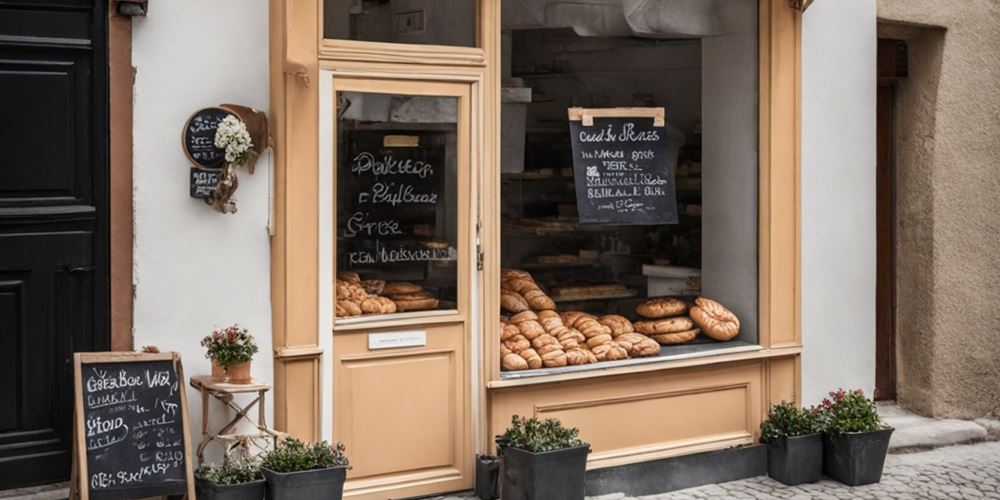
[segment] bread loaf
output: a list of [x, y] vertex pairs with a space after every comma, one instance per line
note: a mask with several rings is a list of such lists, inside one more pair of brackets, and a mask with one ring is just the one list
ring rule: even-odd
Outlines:
[[727, 341], [739, 335], [740, 326], [738, 318], [730, 311], [716, 301], [700, 297], [695, 301], [696, 305], [690, 311], [691, 317], [697, 325], [707, 336], [720, 341]]
[[423, 289], [420, 285], [404, 282], [388, 282], [383, 287], [382, 293], [389, 296], [393, 295], [414, 293], [422, 291]]
[[362, 314], [362, 308], [355, 302], [350, 300], [345, 299], [341, 300], [337, 300], [335, 304], [335, 317], [341, 318], [358, 316]]
[[502, 291], [500, 299], [501, 305], [502, 308], [513, 313], [517, 313], [529, 310], [530, 306], [523, 296], [516, 292], [512, 291]]
[[636, 331], [648, 335], [674, 333], [689, 330], [694, 328], [694, 323], [689, 317], [683, 316], [656, 320], [652, 320], [636, 322], [634, 325]]
[[669, 297], [663, 298], [654, 298], [640, 304], [636, 308], [636, 312], [645, 318], [654, 319], [672, 317], [681, 315], [686, 312], [688, 307], [687, 303], [680, 299]]
[[338, 272], [336, 276], [338, 280], [340, 280], [355, 284], [361, 284], [361, 279], [358, 273], [349, 271], [341, 271], [343, 272]]
[[611, 329], [612, 335], [614, 337], [627, 333], [635, 332], [632, 322], [623, 316], [617, 315], [605, 315], [600, 318], [599, 322]]
[[700, 331], [698, 328], [680, 332], [652, 335], [651, 338], [663, 345], [672, 345], [686, 343], [694, 339]]
[[513, 353], [509, 353], [502, 356], [502, 366], [504, 370], [513, 371], [529, 369], [528, 363], [525, 359], [518, 355]]
[[362, 301], [360, 305], [361, 309], [364, 314], [386, 314], [395, 313], [397, 309], [395, 303], [391, 300], [385, 297], [370, 295]]

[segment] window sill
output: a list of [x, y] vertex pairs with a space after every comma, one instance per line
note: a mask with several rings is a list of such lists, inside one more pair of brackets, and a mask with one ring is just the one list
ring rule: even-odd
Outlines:
[[374, 315], [369, 315], [347, 318], [334, 319], [333, 332], [335, 333], [419, 325], [446, 323], [452, 323], [463, 320], [457, 309], [445, 309], [443, 310], [433, 310]]
[[577, 366], [509, 372], [501, 372], [499, 380], [494, 380], [487, 383], [488, 388], [497, 389], [569, 381], [619, 375], [623, 375], [673, 369], [775, 357], [795, 355], [801, 352], [801, 346], [794, 346], [766, 349], [758, 345], [740, 341], [733, 341], [728, 343], [710, 344], [696, 344], [672, 347], [658, 357], [639, 358]]

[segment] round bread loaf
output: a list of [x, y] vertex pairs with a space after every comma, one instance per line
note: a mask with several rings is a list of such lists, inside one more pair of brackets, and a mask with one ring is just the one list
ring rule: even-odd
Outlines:
[[691, 317], [707, 336], [720, 341], [729, 341], [739, 334], [740, 326], [738, 318], [729, 310], [717, 302], [700, 296], [695, 300], [696, 305], [690, 311]]
[[651, 338], [662, 345], [670, 345], [681, 344], [689, 342], [695, 338], [700, 331], [701, 330], [696, 328], [694, 329], [680, 332], [663, 334], [656, 335], [652, 335]]
[[684, 331], [694, 328], [694, 323], [691, 318], [684, 316], [670, 318], [636, 322], [634, 325], [636, 331], [645, 335], [666, 334]]
[[640, 304], [636, 307], [636, 311], [640, 316], [651, 319], [655, 319], [664, 318], [682, 315], [686, 312], [688, 307], [687, 303], [680, 299], [668, 297], [662, 298], [654, 298]]
[[513, 313], [517, 313], [529, 310], [530, 309], [529, 305], [523, 296], [522, 296], [516, 292], [510, 291], [503, 291], [500, 298], [501, 306], [504, 309]]
[[361, 283], [361, 279], [358, 273], [349, 271], [341, 271], [343, 272], [338, 272], [336, 276], [338, 280], [346, 281], [350, 283], [359, 284]]

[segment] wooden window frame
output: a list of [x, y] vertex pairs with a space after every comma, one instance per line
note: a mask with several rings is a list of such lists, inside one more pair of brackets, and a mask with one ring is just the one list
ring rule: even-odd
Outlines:
[[[485, 253], [476, 291], [480, 301], [481, 346], [478, 372], [480, 387], [500, 384], [496, 313], [499, 309], [499, 256], [500, 230], [500, 212], [499, 183], [487, 181], [499, 177], [500, 123], [500, 0], [478, 0], [478, 47], [449, 47], [322, 39], [322, 0], [270, 0], [271, 59], [271, 116], [275, 138], [275, 233], [272, 239], [272, 298], [275, 357], [275, 420], [278, 427], [299, 436], [316, 439], [321, 433], [321, 345], [318, 318], [318, 150], [318, 75], [321, 67], [372, 78], [400, 78], [418, 71], [422, 78], [459, 81], [472, 78], [482, 80], [481, 101], [472, 105], [484, 116], [482, 130], [481, 176], [478, 211], [483, 223], [479, 237]], [[759, 0], [759, 337], [760, 351], [644, 365], [643, 370], [666, 370], [709, 364], [764, 360], [769, 400], [800, 399], [800, 176], [801, 14], [785, 0]], [[564, 379], [634, 373], [638, 368], [624, 366], [619, 374], [616, 369], [524, 380], [525, 384], [555, 383]]]

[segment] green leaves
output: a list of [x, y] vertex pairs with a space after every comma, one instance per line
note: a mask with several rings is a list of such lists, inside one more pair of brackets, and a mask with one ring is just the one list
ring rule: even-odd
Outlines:
[[262, 479], [259, 467], [251, 463], [245, 462], [236, 462], [227, 460], [223, 465], [218, 467], [206, 466], [202, 467], [198, 472], [200, 476], [207, 480], [220, 485], [231, 485], [240, 484]]
[[258, 352], [258, 347], [255, 343], [254, 338], [246, 329], [235, 324], [223, 329], [218, 329], [202, 339], [201, 345], [207, 349], [205, 357], [215, 360], [218, 365], [225, 369], [233, 365], [247, 362], [252, 360], [254, 354]]
[[564, 428], [558, 419], [548, 419], [541, 421], [534, 417], [529, 419], [514, 415], [510, 426], [503, 435], [497, 436], [496, 441], [498, 445], [521, 449], [530, 452], [537, 453], [579, 446], [584, 443], [578, 438], [579, 428]]
[[782, 437], [791, 437], [822, 432], [823, 425], [820, 411], [809, 409], [799, 409], [792, 404], [784, 401], [772, 407], [767, 418], [761, 424], [761, 441], [767, 443]]
[[345, 467], [350, 464], [345, 454], [345, 446], [341, 443], [336, 443], [332, 446], [325, 441], [310, 444], [306, 444], [296, 438], [286, 438], [272, 451], [265, 455], [262, 462], [263, 466], [275, 471], [284, 473], [336, 467]]
[[868, 432], [883, 429], [885, 426], [878, 415], [876, 407], [873, 401], [864, 396], [863, 392], [859, 389], [848, 391], [840, 389], [836, 391], [831, 391], [821, 404], [825, 422], [825, 431], [832, 436], [838, 436], [845, 433], [862, 432]]

